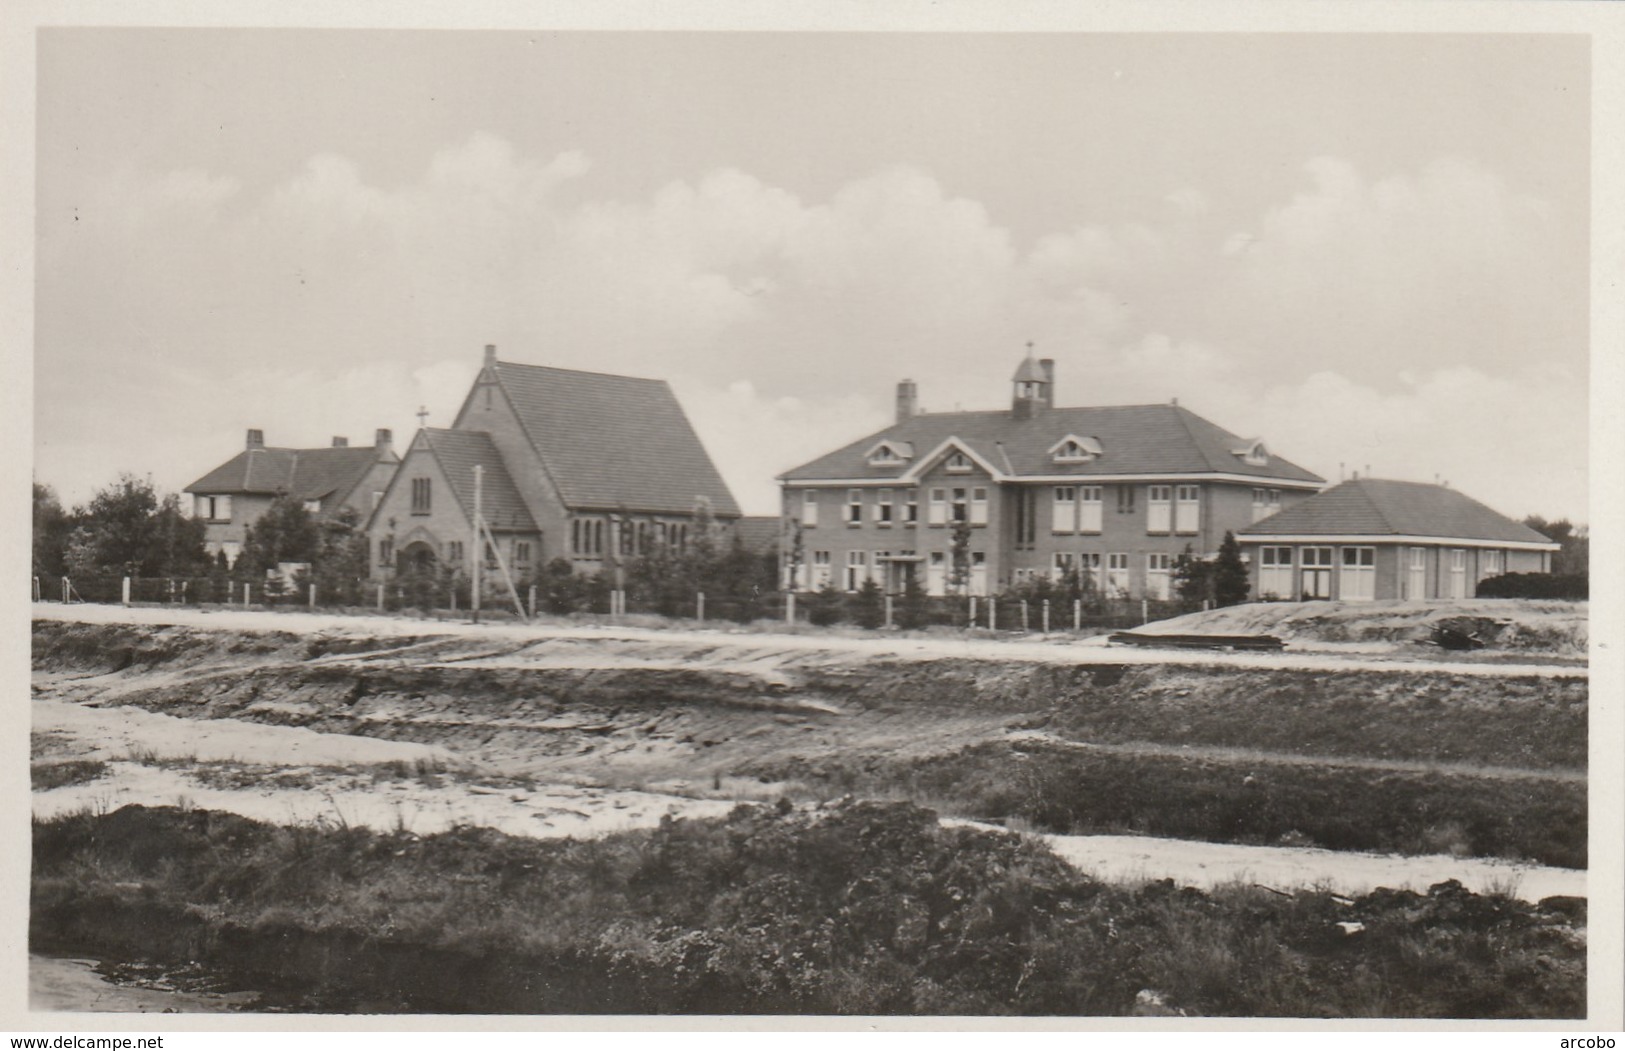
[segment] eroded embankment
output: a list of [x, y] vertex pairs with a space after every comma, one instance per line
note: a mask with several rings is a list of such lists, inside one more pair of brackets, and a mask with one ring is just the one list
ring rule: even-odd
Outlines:
[[219, 813], [131, 807], [103, 816], [80, 814], [35, 824], [31, 948], [43, 952], [117, 952], [204, 963], [220, 976], [297, 1009], [517, 1013], [778, 1013], [1112, 1015], [1139, 1013], [1312, 1017], [1577, 1017], [1585, 1015], [1585, 901], [1553, 897], [1534, 905], [1441, 882], [1424, 894], [1385, 890], [1346, 899], [1319, 889], [1287, 894], [1233, 884], [1208, 892], [1161, 882], [1128, 887], [1091, 881], [1032, 840], [1000, 832], [940, 825], [932, 812], [905, 805], [857, 803], [810, 808], [743, 806], [723, 820], [672, 820], [652, 829], [585, 841], [537, 841], [469, 827], [433, 836], [305, 826], [279, 827]]
[[1587, 681], [1558, 675], [1461, 676], [1420, 666], [1354, 670], [1056, 663], [994, 658], [916, 660], [775, 644], [771, 636], [666, 639], [320, 635], [38, 621], [33, 636], [38, 694], [76, 703], [129, 705], [192, 719], [227, 718], [436, 745], [506, 773], [615, 785], [700, 782], [747, 775], [796, 795], [862, 794], [914, 798], [967, 817], [1020, 817], [1050, 832], [1131, 831], [1238, 842], [1287, 842], [1423, 853], [1460, 852], [1584, 866]]

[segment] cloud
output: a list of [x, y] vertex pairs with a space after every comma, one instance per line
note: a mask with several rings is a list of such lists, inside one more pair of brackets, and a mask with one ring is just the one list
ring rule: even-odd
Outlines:
[[[1176, 187], [1153, 217], [1051, 231], [1022, 244], [984, 207], [914, 167], [859, 173], [821, 200], [808, 200], [733, 167], [669, 181], [642, 199], [613, 199], [595, 191], [593, 162], [578, 151], [530, 157], [496, 135], [478, 134], [433, 154], [415, 179], [384, 186], [343, 155], [316, 156], [280, 185], [250, 194], [229, 174], [112, 172], [80, 216], [42, 220], [37, 369], [41, 466], [82, 491], [110, 458], [210, 466], [233, 450], [245, 425], [322, 437], [336, 427], [409, 429], [419, 403], [447, 422], [487, 341], [519, 360], [672, 379], [732, 484], [771, 500], [771, 475], [887, 422], [895, 380], [914, 377], [929, 409], [1004, 405], [1007, 379], [1027, 340], [1059, 361], [1061, 401], [1100, 404], [1181, 399], [1220, 422], [1322, 466], [1346, 459], [1467, 481], [1519, 473], [1557, 514], [1582, 501], [1585, 484], [1540, 460], [1584, 439], [1585, 261], [1559, 238], [1558, 210], [1459, 157], [1372, 179], [1336, 157], [1308, 160], [1300, 192], [1256, 214], [1241, 214], [1199, 187]], [[1506, 448], [1507, 420], [1530, 420], [1539, 431]], [[103, 421], [126, 420], [116, 442]]]

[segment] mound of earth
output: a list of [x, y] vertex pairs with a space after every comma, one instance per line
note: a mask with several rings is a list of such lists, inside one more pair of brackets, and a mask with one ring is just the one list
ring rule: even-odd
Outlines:
[[1146, 630], [1158, 633], [1272, 634], [1300, 648], [1358, 648], [1373, 650], [1399, 649], [1426, 643], [1439, 627], [1478, 637], [1491, 650], [1575, 658], [1585, 658], [1588, 645], [1588, 603], [1518, 599], [1472, 599], [1446, 603], [1403, 600], [1354, 603], [1327, 601], [1295, 603], [1254, 603], [1206, 611], [1158, 622]]

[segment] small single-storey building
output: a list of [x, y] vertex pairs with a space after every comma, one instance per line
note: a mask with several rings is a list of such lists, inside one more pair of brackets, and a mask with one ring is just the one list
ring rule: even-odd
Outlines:
[[1235, 532], [1249, 566], [1253, 594], [1261, 599], [1301, 600], [1454, 599], [1474, 597], [1479, 581], [1506, 573], [1550, 572], [1551, 554], [1560, 546], [1534, 530], [1447, 486], [1359, 477], [1326, 490]]

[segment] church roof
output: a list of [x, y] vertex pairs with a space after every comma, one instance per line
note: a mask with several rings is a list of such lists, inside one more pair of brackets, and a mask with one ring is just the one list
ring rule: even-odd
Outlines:
[[[1235, 452], [1243, 440], [1183, 407], [1167, 404], [1046, 409], [1025, 420], [1006, 410], [936, 413], [915, 415], [780, 475], [784, 480], [854, 480], [899, 477], [919, 466], [918, 460], [891, 466], [875, 466], [864, 453], [880, 442], [909, 443], [924, 456], [952, 439], [1008, 477], [1115, 476], [1230, 474], [1317, 485], [1324, 479], [1274, 454], [1266, 454], [1260, 463], [1250, 463]], [[1081, 462], [1057, 462], [1055, 448], [1069, 436], [1093, 439], [1101, 453]]]
[[1456, 490], [1433, 484], [1369, 478], [1346, 481], [1236, 532], [1240, 539], [1267, 539], [1273, 536], [1324, 535], [1437, 537], [1525, 544], [1547, 544], [1549, 539], [1527, 526], [1507, 517]]
[[691, 514], [700, 498], [707, 500], [714, 515], [733, 518], [741, 512], [666, 381], [496, 361], [491, 368], [565, 504], [574, 509], [622, 510], [677, 514]]
[[286, 494], [298, 500], [319, 500], [338, 492], [341, 498], [347, 496], [380, 459], [380, 451], [374, 446], [324, 447], [311, 449], [259, 448], [245, 450], [185, 488], [185, 492], [207, 494]]
[[1041, 365], [1030, 353], [1018, 367], [1011, 382], [1048, 382], [1049, 378]]
[[482, 467], [480, 502], [482, 517], [493, 531], [537, 532], [537, 527], [495, 444], [486, 432], [426, 428], [421, 432], [426, 444], [442, 470], [461, 509], [471, 520], [474, 506], [474, 466]]

